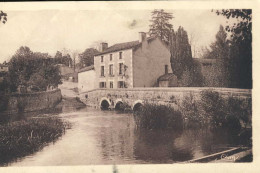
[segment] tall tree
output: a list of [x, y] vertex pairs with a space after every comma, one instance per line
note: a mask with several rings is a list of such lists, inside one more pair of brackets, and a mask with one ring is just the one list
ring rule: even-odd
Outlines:
[[187, 32], [182, 28], [184, 27], [179, 27], [177, 32], [174, 32], [172, 29], [170, 42], [171, 62], [172, 70], [175, 75], [180, 79], [183, 73], [186, 69], [190, 69], [192, 64], [192, 60], [191, 47], [189, 43], [188, 38]]
[[211, 51], [211, 56], [208, 58], [215, 59], [226, 59], [228, 56], [229, 47], [228, 46], [227, 33], [225, 31], [223, 26], [221, 25], [220, 25], [218, 33], [216, 35], [216, 41], [210, 45]]
[[184, 86], [197, 87], [202, 85], [203, 80], [200, 67], [197, 63], [193, 61], [192, 57], [191, 46], [189, 42], [188, 35], [184, 28], [180, 26], [177, 31], [177, 32], [172, 31], [170, 37], [170, 43], [171, 61], [171, 65], [173, 73], [176, 75], [179, 81], [179, 86]]
[[213, 67], [214, 71], [213, 73], [209, 72], [208, 75], [212, 76], [209, 78], [212, 79], [211, 84], [212, 85], [216, 87], [228, 87], [229, 85], [229, 81], [230, 75], [229, 70], [230, 72], [229, 50], [229, 41], [227, 38], [227, 34], [223, 26], [221, 25], [220, 24], [219, 30], [216, 35], [216, 41], [211, 44], [210, 47], [211, 51], [210, 49], [205, 56], [205, 58], [210, 59], [216, 59], [216, 63]]
[[152, 18], [150, 21], [151, 23], [149, 32], [150, 36], [156, 36], [160, 38], [163, 41], [167, 43], [169, 43], [170, 39], [170, 34], [173, 27], [172, 23], [171, 25], [170, 22], [170, 21], [173, 17], [172, 13], [165, 12], [163, 9], [159, 10], [154, 9], [156, 10], [152, 11]]
[[226, 10], [218, 10], [215, 12], [219, 15], [224, 15], [227, 19], [232, 18], [236, 18], [237, 22], [234, 23], [230, 26], [226, 26], [226, 31], [231, 32], [230, 47], [230, 57], [229, 61], [230, 67], [230, 87], [243, 88], [252, 88], [252, 9], [230, 9]]

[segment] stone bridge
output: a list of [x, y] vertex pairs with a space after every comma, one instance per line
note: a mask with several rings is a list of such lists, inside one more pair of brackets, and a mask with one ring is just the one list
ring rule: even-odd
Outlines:
[[105, 109], [115, 109], [121, 104], [126, 104], [130, 106], [132, 110], [135, 110], [145, 102], [159, 104], [167, 104], [174, 107], [174, 108], [178, 108], [178, 104], [182, 101], [184, 97], [188, 96], [192, 96], [195, 100], [199, 100], [201, 92], [206, 90], [210, 90], [218, 92], [221, 96], [232, 96], [237, 97], [242, 99], [251, 98], [251, 89], [244, 89], [222, 88], [216, 88], [204, 87], [202, 88], [176, 87], [174, 88], [140, 88], [108, 89], [97, 89], [86, 92], [80, 94], [80, 98], [86, 105], [90, 106], [99, 107]]

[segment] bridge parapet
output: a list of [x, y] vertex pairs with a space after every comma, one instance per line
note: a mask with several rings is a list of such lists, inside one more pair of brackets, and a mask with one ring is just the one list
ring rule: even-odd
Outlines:
[[169, 104], [175, 107], [179, 107], [177, 104], [181, 102], [185, 96], [192, 95], [195, 100], [200, 99], [200, 94], [202, 91], [209, 90], [215, 91], [219, 93], [223, 96], [232, 96], [242, 98], [251, 98], [251, 90], [249, 89], [222, 88], [201, 87], [199, 88], [177, 87], [175, 88], [134, 88], [128, 89], [130, 88], [118, 89], [97, 89], [82, 93], [80, 95], [81, 100], [87, 105], [90, 106], [100, 107], [103, 100], [106, 100], [111, 108], [115, 108], [116, 104], [120, 102], [124, 102], [133, 108], [137, 101], [142, 102], [156, 103], [165, 104]]

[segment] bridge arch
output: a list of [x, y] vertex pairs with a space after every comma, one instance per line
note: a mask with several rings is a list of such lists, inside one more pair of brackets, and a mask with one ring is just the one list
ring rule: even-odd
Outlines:
[[120, 98], [116, 100], [115, 103], [115, 110], [120, 110], [122, 103], [123, 105], [123, 100]]
[[143, 105], [143, 101], [141, 100], [137, 100], [133, 103], [132, 110], [135, 111], [136, 111], [140, 109]]
[[99, 104], [101, 109], [106, 110], [108, 109], [111, 104], [111, 102], [108, 98], [104, 97], [103, 96], [100, 100], [100, 104]]

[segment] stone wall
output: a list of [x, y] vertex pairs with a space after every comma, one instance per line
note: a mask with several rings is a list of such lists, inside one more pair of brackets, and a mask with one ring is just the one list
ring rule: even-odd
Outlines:
[[81, 100], [86, 104], [90, 106], [94, 106], [99, 107], [102, 100], [107, 99], [110, 103], [110, 107], [114, 107], [119, 100], [126, 103], [132, 107], [139, 101], [144, 101], [157, 103], [164, 104], [171, 104], [175, 107], [180, 102], [183, 100], [183, 97], [191, 95], [196, 99], [200, 99], [200, 95], [202, 91], [207, 90], [212, 90], [217, 92], [224, 96], [231, 96], [238, 97], [242, 99], [247, 98], [251, 98], [251, 90], [247, 89], [220, 88], [208, 88], [204, 87], [198, 88], [180, 87], [176, 88], [172, 87], [173, 88], [143, 88], [121, 89], [96, 89], [88, 92], [82, 93], [80, 95]]
[[60, 89], [55, 90], [43, 92], [27, 93], [20, 94], [16, 93], [5, 96], [6, 97], [8, 101], [7, 108], [3, 113], [12, 114], [10, 113], [24, 112], [28, 112], [41, 110], [51, 108], [55, 106], [56, 104], [60, 102], [62, 98]]

